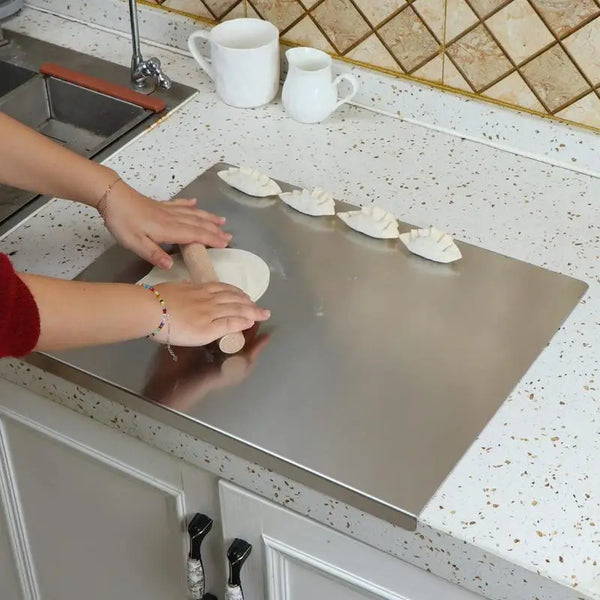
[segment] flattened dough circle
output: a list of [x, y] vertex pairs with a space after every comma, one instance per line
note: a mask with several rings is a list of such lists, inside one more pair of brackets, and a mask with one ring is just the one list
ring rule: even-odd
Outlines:
[[[208, 253], [216, 273], [221, 282], [236, 286], [248, 294], [253, 301], [257, 301], [267, 290], [270, 279], [270, 269], [264, 260], [251, 252], [239, 249], [226, 248], [224, 249], [208, 249]], [[166, 282], [188, 281], [190, 277], [180, 254], [175, 254], [173, 258], [174, 262], [172, 268], [167, 271], [155, 267], [142, 279], [138, 283], [153, 285]]]

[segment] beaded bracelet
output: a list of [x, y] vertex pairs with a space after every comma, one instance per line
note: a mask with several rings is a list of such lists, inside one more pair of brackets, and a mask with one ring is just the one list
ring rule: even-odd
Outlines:
[[139, 284], [144, 288], [152, 292], [160, 303], [162, 312], [161, 316], [161, 320], [157, 328], [151, 333], [146, 336], [146, 338], [151, 338], [157, 336], [162, 331], [165, 326], [167, 327], [167, 337], [166, 344], [168, 352], [174, 361], [177, 361], [177, 357], [173, 351], [170, 344], [170, 335], [171, 331], [170, 324], [170, 316], [167, 309], [165, 301], [155, 287], [147, 284]]

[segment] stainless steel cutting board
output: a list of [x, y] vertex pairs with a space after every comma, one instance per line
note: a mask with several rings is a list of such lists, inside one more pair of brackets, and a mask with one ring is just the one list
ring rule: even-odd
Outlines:
[[[272, 319], [260, 329], [271, 337], [245, 379], [218, 390], [221, 356], [210, 348], [176, 350], [181, 360], [173, 364], [165, 349], [145, 340], [98, 348], [50, 354], [34, 359], [63, 376], [119, 398], [137, 409], [360, 508], [411, 529], [419, 513], [588, 288], [586, 283], [458, 241], [464, 259], [451, 265], [436, 264], [410, 254], [399, 241], [376, 241], [348, 229], [337, 217], [304, 217], [277, 199], [254, 199], [229, 188], [215, 173], [228, 165], [215, 165], [179, 193], [180, 197], [197, 197], [201, 207], [227, 217], [227, 229], [233, 233], [233, 246], [256, 252], [270, 265], [272, 283], [259, 303], [272, 310]], [[79, 277], [91, 281], [136, 281], [149, 270], [149, 265], [117, 246], [104, 254]]]

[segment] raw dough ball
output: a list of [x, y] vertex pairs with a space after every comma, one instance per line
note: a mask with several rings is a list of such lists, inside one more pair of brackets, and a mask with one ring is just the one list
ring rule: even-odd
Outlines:
[[[236, 286], [248, 294], [253, 301], [257, 301], [266, 291], [270, 280], [270, 269], [264, 260], [251, 252], [239, 249], [226, 248], [224, 249], [208, 249], [209, 256], [218, 277], [221, 282]], [[153, 285], [165, 282], [189, 281], [190, 277], [181, 255], [173, 255], [174, 262], [171, 269], [167, 271], [155, 267], [142, 279], [138, 283]]]

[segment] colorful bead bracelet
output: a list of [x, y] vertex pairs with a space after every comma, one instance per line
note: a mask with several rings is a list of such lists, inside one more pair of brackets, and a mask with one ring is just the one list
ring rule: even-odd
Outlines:
[[167, 309], [165, 301], [155, 287], [147, 284], [139, 284], [144, 288], [152, 292], [160, 303], [162, 313], [161, 316], [161, 320], [157, 328], [151, 333], [146, 336], [146, 338], [151, 338], [157, 336], [167, 325], [167, 338], [166, 343], [167, 349], [173, 360], [177, 362], [177, 358], [170, 345], [170, 316]]

